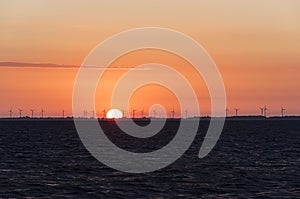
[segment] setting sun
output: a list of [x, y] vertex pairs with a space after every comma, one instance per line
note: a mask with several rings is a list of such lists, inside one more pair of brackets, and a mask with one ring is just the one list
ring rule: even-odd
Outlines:
[[121, 111], [117, 109], [111, 109], [107, 112], [106, 116], [108, 119], [121, 118], [123, 117], [123, 115]]

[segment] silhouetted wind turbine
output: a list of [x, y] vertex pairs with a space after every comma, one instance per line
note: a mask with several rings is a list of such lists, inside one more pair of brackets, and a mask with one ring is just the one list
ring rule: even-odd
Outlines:
[[135, 118], [135, 112], [138, 110], [134, 109], [132, 110], [133, 114], [133, 118]]
[[86, 110], [83, 111], [84, 115], [84, 118], [86, 118], [88, 113], [88, 111]]
[[283, 118], [284, 116], [284, 112], [286, 109], [282, 107], [281, 108], [281, 114]]
[[104, 108], [102, 112], [103, 112], [103, 118], [106, 118], [106, 110]]
[[18, 111], [19, 109], [19, 116], [21, 119], [22, 115], [23, 110], [19, 108]]
[[154, 119], [156, 116], [156, 109], [154, 109], [153, 111]]
[[186, 109], [185, 112], [185, 117], [188, 118], [188, 109]]
[[31, 116], [33, 119], [34, 113], [35, 110], [34, 109], [30, 109], [31, 113]]
[[41, 109], [41, 117], [44, 118], [44, 115], [45, 111], [42, 107]]
[[259, 108], [261, 112], [261, 116], [264, 116], [264, 108], [263, 107], [259, 107]]
[[233, 108], [235, 109], [236, 116], [238, 116], [238, 111], [241, 110], [237, 108]]
[[174, 107], [171, 112], [172, 116], [173, 119], [175, 116], [175, 114]]
[[12, 112], [13, 114], [12, 108], [9, 110], [10, 118], [12, 118]]
[[62, 112], [62, 116], [64, 119], [65, 115], [65, 110], [63, 108]]
[[141, 110], [141, 115], [143, 119], [144, 116], [144, 110], [145, 109]]
[[228, 117], [229, 109], [227, 108], [225, 109], [226, 113], [226, 117]]
[[266, 106], [266, 104], [263, 109], [264, 111], [264, 116], [267, 117], [267, 111], [269, 110]]

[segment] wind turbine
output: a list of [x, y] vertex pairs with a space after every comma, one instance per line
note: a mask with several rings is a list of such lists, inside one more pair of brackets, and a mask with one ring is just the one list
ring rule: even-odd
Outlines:
[[153, 112], [154, 119], [156, 116], [156, 112], [157, 114], [156, 109], [154, 109]]
[[88, 113], [87, 110], [84, 110], [83, 112], [84, 114], [84, 118], [86, 118]]
[[238, 111], [241, 110], [237, 108], [233, 108], [235, 109], [236, 116], [238, 116]]
[[45, 111], [42, 107], [41, 109], [41, 117], [44, 118], [44, 113]]
[[259, 108], [261, 112], [261, 116], [264, 116], [264, 107], [259, 107]]
[[226, 117], [228, 117], [229, 109], [227, 108], [225, 109], [226, 113]]
[[263, 109], [264, 111], [264, 116], [267, 117], [267, 111], [269, 110], [266, 106], [266, 104]]
[[106, 118], [106, 110], [104, 108], [102, 112], [103, 112], [103, 118]]
[[9, 110], [10, 118], [12, 118], [12, 112], [13, 114], [12, 108]]
[[122, 115], [124, 119], [125, 117], [125, 110], [122, 110]]
[[188, 118], [188, 109], [186, 109], [185, 112], [185, 117]]
[[33, 119], [34, 113], [35, 110], [34, 109], [30, 109], [31, 113], [31, 116]]
[[19, 116], [21, 119], [22, 115], [23, 110], [19, 108], [18, 111], [19, 109]]
[[63, 108], [62, 112], [62, 116], [64, 119], [65, 115], [65, 110]]
[[135, 117], [135, 112], [138, 110], [134, 109], [132, 110], [133, 116], [134, 119]]
[[144, 110], [145, 109], [141, 110], [141, 115], [143, 119], [144, 117]]
[[284, 112], [286, 109], [282, 107], [281, 108], [281, 114], [283, 118], [284, 116]]
[[175, 115], [174, 107], [171, 112], [172, 116], [173, 119]]

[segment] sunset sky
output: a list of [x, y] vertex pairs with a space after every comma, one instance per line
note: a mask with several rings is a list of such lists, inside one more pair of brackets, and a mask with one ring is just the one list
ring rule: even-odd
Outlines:
[[[72, 114], [72, 91], [78, 67], [93, 48], [108, 37], [128, 29], [153, 26], [173, 29], [181, 32], [191, 37], [202, 45], [211, 56], [219, 68], [225, 84], [228, 106], [230, 114], [234, 114], [234, 108], [238, 107], [243, 115], [256, 115], [260, 113], [259, 107], [268, 106], [270, 115], [280, 115], [281, 106], [285, 106], [287, 115], [300, 115], [300, 0], [258, 0], [246, 1], [234, 0], [188, 1], [170, 0], [152, 1], [130, 0], [103, 0], [97, 1], [45, 0], [41, 1], [31, 0], [1, 0], [0, 6], [0, 117], [7, 117], [10, 108], [14, 108], [14, 116], [18, 115], [17, 108], [25, 109], [23, 115], [30, 115], [30, 109], [35, 109], [38, 116], [42, 106], [48, 116], [60, 116], [63, 108], [68, 116]], [[171, 65], [189, 78], [197, 91], [197, 95], [203, 114], [208, 115], [210, 106], [209, 96], [204, 82], [199, 77], [195, 77], [187, 62], [169, 53], [152, 50], [146, 50], [131, 53], [115, 61], [112, 66], [118, 69], [108, 70], [97, 91], [96, 100], [96, 109], [99, 117], [103, 109], [118, 108], [124, 107], [110, 107], [109, 100], [114, 83], [125, 72], [124, 67], [132, 67], [154, 61]], [[168, 111], [173, 108], [178, 109], [178, 104], [173, 94], [164, 88], [155, 86], [138, 89], [130, 101], [131, 108], [148, 110], [152, 103], [160, 103], [165, 106]], [[136, 78], [142, 78], [148, 71], [136, 71]], [[27, 63], [16, 66], [16, 62]], [[91, 111], [92, 107], [87, 107], [87, 111]]]

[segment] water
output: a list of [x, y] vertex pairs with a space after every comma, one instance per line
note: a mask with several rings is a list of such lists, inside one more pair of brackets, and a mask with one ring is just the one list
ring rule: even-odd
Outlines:
[[[247, 121], [227, 121], [220, 139], [211, 153], [202, 160], [197, 157], [199, 149], [208, 125], [207, 121], [201, 121], [198, 134], [194, 142], [187, 152], [176, 162], [161, 170], [145, 174], [132, 174], [124, 173], [111, 169], [94, 159], [86, 150], [79, 139], [72, 121], [0, 121], [0, 198], [36, 197], [43, 198], [55, 197], [80, 198], [172, 198], [176, 197], [189, 198], [242, 198], [257, 197], [300, 198], [300, 120], [249, 120]], [[113, 123], [102, 123], [110, 139], [123, 148], [137, 152], [145, 152], [157, 149], [168, 143], [173, 137], [178, 127], [178, 122], [169, 122], [162, 132], [147, 141], [140, 139], [135, 139], [119, 132]]]

